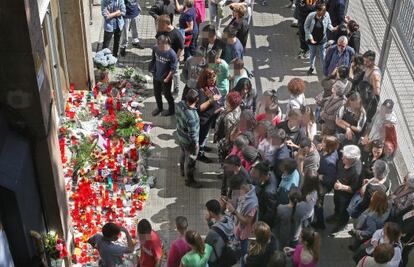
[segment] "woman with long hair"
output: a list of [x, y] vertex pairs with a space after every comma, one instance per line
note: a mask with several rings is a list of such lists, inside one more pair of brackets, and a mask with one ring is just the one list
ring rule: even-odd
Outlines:
[[371, 179], [373, 176], [373, 170], [372, 168], [374, 164], [377, 160], [383, 160], [385, 157], [383, 151], [384, 146], [384, 142], [378, 139], [373, 141], [367, 146], [368, 150], [369, 151], [362, 151], [361, 159], [362, 165], [362, 169], [361, 178], [364, 179]]
[[241, 78], [232, 90], [233, 91], [239, 92], [242, 97], [243, 101], [241, 108], [244, 110], [248, 109], [254, 112], [256, 111], [256, 101], [257, 93], [252, 84], [249, 78]]
[[303, 128], [306, 135], [312, 142], [317, 132], [317, 125], [313, 109], [309, 106], [302, 106], [301, 109], [302, 118], [301, 123], [301, 127]]
[[401, 240], [402, 234], [401, 227], [396, 223], [391, 222], [387, 222], [382, 229], [377, 230], [375, 232], [367, 245], [362, 245], [358, 251], [354, 254], [353, 259], [357, 264], [364, 256], [372, 256], [375, 248], [376, 247], [381, 244], [391, 244], [394, 248], [394, 255], [390, 262], [390, 267], [398, 267], [400, 263], [402, 256], [402, 247]]
[[304, 228], [301, 233], [300, 238], [300, 243], [294, 249], [289, 247], [285, 247], [284, 250], [287, 254], [293, 253], [292, 258], [294, 267], [313, 267], [317, 266], [319, 260], [320, 254], [320, 236], [316, 231], [311, 228]]
[[245, 266], [247, 267], [264, 266], [269, 260], [272, 254], [272, 252], [276, 250], [276, 246], [275, 241], [272, 235], [270, 227], [264, 222], [260, 221], [256, 223], [254, 230], [255, 239], [250, 246], [247, 254], [245, 257]]
[[191, 251], [185, 254], [182, 258], [181, 262], [180, 267], [205, 267], [211, 254], [213, 249], [209, 244], [205, 244], [199, 233], [195, 231], [190, 230], [186, 232], [185, 237], [186, 242], [190, 245]]
[[241, 111], [240, 106], [242, 102], [242, 98], [238, 92], [230, 92], [226, 97], [226, 108], [220, 115], [215, 126], [214, 142], [218, 142], [218, 154], [220, 162], [224, 162], [223, 161], [229, 153], [233, 143], [230, 139], [231, 134], [237, 127], [240, 119]]
[[390, 208], [387, 196], [385, 192], [381, 191], [377, 191], [373, 193], [368, 209], [363, 212], [358, 219], [356, 227], [349, 232], [354, 238], [354, 243], [348, 247], [354, 251], [364, 242], [371, 238], [373, 234], [376, 230], [381, 229], [384, 225], [390, 214]]
[[360, 49], [360, 44], [361, 34], [359, 30], [359, 25], [355, 20], [351, 20], [347, 22], [348, 36], [348, 41], [349, 39], [348, 45], [353, 48], [356, 54], [358, 54]]
[[364, 75], [364, 60], [361, 54], [356, 54], [352, 60], [350, 69], [349, 78], [352, 84], [352, 87], [351, 92], [355, 92], [358, 85], [362, 80]]
[[277, 208], [275, 223], [274, 233], [277, 238], [279, 242], [279, 247], [282, 248], [288, 246], [295, 246], [298, 242], [301, 229], [301, 225], [306, 218], [307, 212], [307, 206], [308, 204], [302, 201], [302, 195], [299, 189], [294, 186], [289, 192], [288, 196], [289, 200], [289, 203], [284, 205], [279, 205]]
[[307, 212], [306, 219], [304, 222], [304, 226], [307, 226], [308, 224], [312, 219], [314, 215], [314, 209], [318, 199], [319, 183], [318, 173], [315, 171], [311, 170], [306, 172], [304, 176], [304, 180], [301, 193], [302, 193], [303, 201], [308, 204], [307, 208]]
[[334, 136], [325, 136], [322, 141], [322, 150], [320, 153], [320, 166], [318, 171], [320, 184], [317, 204], [315, 207], [315, 219], [312, 227], [324, 229], [325, 228], [324, 209], [323, 211], [324, 202], [324, 198], [327, 193], [331, 191], [337, 179], [337, 175], [338, 171], [337, 164], [339, 160], [338, 150], [339, 146], [339, 140]]
[[339, 109], [336, 119], [336, 133], [338, 138], [342, 143], [344, 145], [351, 144], [355, 144], [359, 139], [366, 122], [366, 113], [362, 103], [362, 99], [359, 93], [356, 92], [349, 96], [344, 106]]
[[385, 137], [383, 153], [384, 153], [384, 159], [389, 162], [393, 160], [395, 153], [398, 147], [397, 136], [395, 126], [391, 124], [387, 124], [382, 128], [384, 129]]
[[198, 79], [197, 84], [197, 88], [199, 92], [199, 100], [197, 103], [197, 107], [198, 113], [200, 120], [199, 143], [199, 147], [198, 160], [207, 163], [211, 163], [210, 159], [206, 157], [204, 153], [208, 135], [209, 131], [214, 123], [216, 119], [218, 114], [222, 109], [221, 99], [221, 95], [216, 85], [216, 74], [211, 68], [205, 68], [201, 73]]

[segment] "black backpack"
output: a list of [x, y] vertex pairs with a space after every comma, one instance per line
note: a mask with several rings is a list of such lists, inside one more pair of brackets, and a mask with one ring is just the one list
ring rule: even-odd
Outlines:
[[216, 232], [225, 243], [225, 245], [223, 249], [223, 251], [220, 257], [217, 257], [217, 253], [213, 246], [213, 249], [217, 259], [215, 263], [213, 264], [209, 264], [209, 266], [220, 267], [229, 267], [235, 265], [240, 259], [242, 255], [241, 245], [239, 240], [233, 235], [229, 238], [221, 229], [215, 226], [214, 225], [211, 229]]

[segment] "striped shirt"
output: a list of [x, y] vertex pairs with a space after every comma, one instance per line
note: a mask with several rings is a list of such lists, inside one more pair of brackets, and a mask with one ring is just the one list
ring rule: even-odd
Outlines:
[[199, 140], [199, 136], [200, 122], [198, 114], [196, 109], [190, 107], [186, 104], [184, 100], [177, 103], [176, 108], [177, 131], [177, 135], [179, 143], [185, 145], [193, 145], [198, 144]]

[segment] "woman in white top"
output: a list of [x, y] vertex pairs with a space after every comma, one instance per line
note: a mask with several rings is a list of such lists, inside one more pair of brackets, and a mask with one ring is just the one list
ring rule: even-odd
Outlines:
[[306, 135], [309, 139], [313, 141], [314, 138], [317, 133], [317, 124], [315, 118], [314, 113], [311, 107], [309, 106], [302, 106], [301, 111], [302, 115], [301, 127], [303, 128]]
[[393, 257], [394, 254], [393, 245], [384, 243], [379, 245], [374, 249], [373, 257], [369, 256], [366, 256], [361, 259], [358, 263], [356, 267], [389, 267], [393, 266], [389, 263]]
[[373, 254], [375, 247], [379, 245], [385, 243], [393, 245], [394, 249], [394, 255], [390, 262], [389, 261], [390, 266], [394, 267], [398, 267], [402, 258], [401, 229], [399, 225], [395, 223], [391, 222], [387, 222], [382, 229], [379, 229], [375, 231], [367, 246], [364, 246], [354, 254], [353, 259], [357, 263], [366, 255], [370, 256]]
[[305, 97], [304, 93], [305, 89], [305, 81], [299, 78], [294, 78], [289, 81], [288, 86], [288, 90], [290, 95], [288, 100], [286, 114], [288, 114], [290, 110], [295, 109], [296, 109], [300, 110], [302, 106], [305, 106]]

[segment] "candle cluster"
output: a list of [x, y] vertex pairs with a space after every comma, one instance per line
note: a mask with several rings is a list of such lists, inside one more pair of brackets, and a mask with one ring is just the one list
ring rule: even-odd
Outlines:
[[59, 135], [59, 145], [64, 172], [66, 188], [69, 198], [69, 203], [75, 247], [72, 256], [73, 263], [85, 264], [96, 262], [99, 256], [86, 241], [100, 230], [106, 222], [115, 222], [126, 227], [130, 232], [132, 236], [136, 236], [136, 225], [139, 213], [148, 197], [149, 187], [147, 183], [146, 169], [144, 165], [145, 158], [151, 145], [149, 134], [151, 124], [143, 121], [137, 108], [136, 94], [129, 90], [115, 90], [109, 85], [104, 92], [95, 87], [91, 92], [70, 90], [65, 109], [66, 118], [60, 128]]

